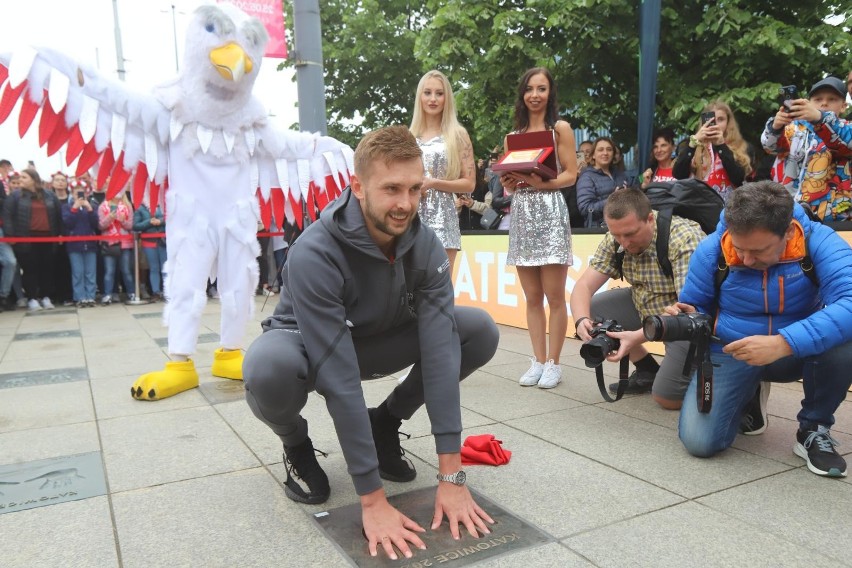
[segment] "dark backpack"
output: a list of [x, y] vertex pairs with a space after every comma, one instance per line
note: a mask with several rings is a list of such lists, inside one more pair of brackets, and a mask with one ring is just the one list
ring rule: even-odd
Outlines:
[[[657, 231], [656, 244], [657, 260], [661, 270], [667, 277], [674, 278], [673, 269], [668, 256], [671, 219], [674, 215], [697, 222], [706, 235], [715, 231], [725, 201], [712, 187], [698, 179], [685, 179], [672, 182], [652, 182], [644, 190], [651, 203], [652, 208], [657, 211]], [[624, 252], [616, 242], [615, 264], [620, 277], [623, 276], [622, 271]]]

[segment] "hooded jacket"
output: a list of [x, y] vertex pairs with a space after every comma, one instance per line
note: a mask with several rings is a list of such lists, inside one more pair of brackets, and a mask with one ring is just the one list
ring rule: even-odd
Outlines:
[[[847, 243], [829, 227], [810, 220], [798, 204], [794, 209], [795, 234], [788, 242], [779, 262], [763, 271], [744, 267], [731, 244], [723, 216], [715, 232], [700, 243], [691, 260], [685, 284], [680, 295], [680, 301], [695, 306], [700, 312], [710, 314], [716, 301], [714, 273], [722, 252], [731, 270], [719, 289], [716, 334], [724, 344], [753, 335], [782, 335], [797, 358], [817, 355], [852, 339], [852, 251]], [[800, 262], [806, 253], [810, 254], [819, 283], [818, 287], [804, 274]], [[714, 350], [721, 351], [721, 346], [713, 345]]]
[[272, 316], [262, 322], [264, 331], [275, 329], [297, 330], [301, 334], [309, 365], [308, 385], [325, 398], [357, 493], [363, 495], [381, 487], [376, 454], [353, 339], [367, 338], [407, 325], [418, 325], [425, 403], [430, 419], [438, 453], [456, 453], [460, 451], [461, 421], [459, 387], [460, 365], [460, 344], [453, 311], [454, 297], [449, 271], [449, 263], [442, 245], [432, 230], [424, 226], [416, 215], [407, 233], [397, 237], [395, 257], [390, 261], [380, 250], [368, 232], [358, 199], [347, 188], [340, 197], [324, 209], [318, 222], [311, 225], [291, 247], [283, 272], [283, 285], [279, 302]]

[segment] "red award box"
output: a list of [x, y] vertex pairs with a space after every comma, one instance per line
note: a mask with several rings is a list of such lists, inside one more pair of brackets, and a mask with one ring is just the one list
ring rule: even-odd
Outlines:
[[556, 158], [553, 134], [550, 130], [532, 133], [510, 134], [506, 137], [507, 152], [496, 164], [492, 165], [492, 171], [507, 172], [513, 171], [523, 173], [535, 173], [545, 180], [557, 177], [556, 164]]

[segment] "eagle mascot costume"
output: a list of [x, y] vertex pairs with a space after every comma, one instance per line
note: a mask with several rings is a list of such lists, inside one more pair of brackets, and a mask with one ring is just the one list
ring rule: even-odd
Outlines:
[[65, 147], [67, 164], [78, 158], [77, 175], [99, 163], [98, 188], [108, 181], [107, 199], [129, 187], [136, 207], [147, 197], [152, 211], [165, 200], [167, 259], [164, 269], [167, 304], [164, 312], [170, 358], [164, 369], [141, 375], [130, 388], [133, 397], [140, 400], [158, 400], [198, 386], [198, 374], [190, 356], [195, 352], [202, 313], [207, 301], [206, 279], [216, 279], [221, 303], [220, 348], [214, 352], [212, 375], [241, 381], [244, 331], [253, 314], [259, 250], [256, 234], [260, 219], [267, 228], [273, 213], [280, 226], [284, 219], [301, 225], [305, 209], [312, 218], [347, 185], [353, 166], [351, 149], [332, 138], [274, 127], [261, 102], [252, 95], [268, 36], [261, 22], [229, 4], [203, 5], [194, 12], [187, 34], [183, 69], [177, 78], [145, 94], [135, 92], [54, 50], [26, 48], [0, 56], [0, 122], [8, 118], [20, 98], [19, 135], [24, 136], [40, 108], [39, 142], [50, 155]]

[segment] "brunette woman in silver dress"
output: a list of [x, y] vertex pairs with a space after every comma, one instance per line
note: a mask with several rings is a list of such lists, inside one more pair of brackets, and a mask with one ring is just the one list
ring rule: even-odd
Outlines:
[[451, 275], [456, 254], [461, 247], [461, 239], [458, 215], [455, 206], [455, 194], [469, 194], [475, 189], [475, 165], [472, 146], [468, 133], [458, 122], [453, 95], [448, 79], [443, 73], [433, 70], [424, 74], [418, 85], [415, 101], [413, 118], [410, 129], [423, 153], [425, 175], [419, 213], [422, 222], [434, 230], [445, 248], [450, 262]]
[[[509, 172], [500, 177], [505, 191], [514, 193], [510, 226], [507, 265], [515, 265], [526, 300], [526, 317], [534, 355], [531, 359], [531, 367], [520, 378], [520, 385], [553, 388], [561, 381], [560, 356], [567, 328], [567, 309], [565, 291], [568, 267], [573, 263], [568, 210], [560, 189], [574, 184], [577, 177], [576, 145], [573, 131], [568, 123], [558, 119], [557, 94], [553, 79], [548, 69], [539, 67], [528, 70], [521, 79], [515, 105], [515, 133], [552, 131], [557, 155], [557, 178], [545, 180], [535, 174]], [[544, 305], [546, 297], [550, 312], [550, 320], [548, 324]]]

